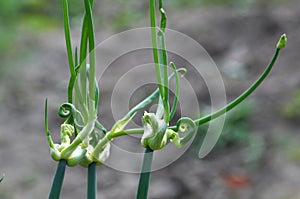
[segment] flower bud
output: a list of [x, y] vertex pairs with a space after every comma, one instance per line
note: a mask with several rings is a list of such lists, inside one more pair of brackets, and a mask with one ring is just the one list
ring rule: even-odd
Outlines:
[[281, 49], [285, 47], [287, 42], [287, 38], [286, 34], [283, 34], [279, 40], [277, 44], [277, 49]]
[[145, 112], [142, 121], [144, 129], [144, 133], [141, 142], [142, 146], [146, 148], [148, 147], [152, 149], [153, 150], [159, 150], [163, 148], [167, 143], [167, 136], [166, 132], [167, 126], [165, 121], [161, 119], [160, 119], [154, 114]]

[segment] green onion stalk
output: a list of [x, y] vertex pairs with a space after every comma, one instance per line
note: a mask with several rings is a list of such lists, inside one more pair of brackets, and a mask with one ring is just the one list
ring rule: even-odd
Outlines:
[[[194, 137], [197, 127], [217, 118], [222, 115], [231, 110], [246, 99], [246, 98], [258, 88], [268, 75], [273, 67], [278, 57], [280, 50], [286, 46], [287, 38], [285, 34], [282, 35], [277, 43], [275, 52], [269, 64], [261, 75], [249, 88], [229, 104], [213, 113], [203, 117], [193, 120], [189, 118], [180, 118], [177, 122], [177, 126], [167, 126], [174, 115], [178, 101], [174, 101], [171, 112], [169, 108], [168, 94], [168, 81], [166, 81], [168, 60], [167, 56], [165, 40], [165, 31], [167, 20], [166, 13], [163, 7], [163, 1], [159, 0], [159, 9], [161, 16], [161, 22], [160, 27], [156, 27], [155, 0], [149, 0], [150, 4], [150, 19], [154, 61], [159, 91], [159, 103], [156, 115], [147, 113], [144, 114], [144, 118], [142, 119], [144, 127], [144, 135], [142, 139], [142, 145], [145, 149], [144, 158], [139, 180], [138, 189], [136, 195], [137, 199], [148, 199], [148, 192], [150, 181], [152, 159], [154, 151], [162, 149], [167, 143], [167, 139], [174, 143], [177, 147], [181, 147]], [[175, 100], [177, 100], [179, 96], [179, 79], [176, 78], [176, 93]], [[185, 133], [184, 137], [180, 138], [178, 132]], [[170, 67], [177, 69], [174, 63], [170, 63]], [[163, 123], [166, 125], [161, 125], [160, 128], [154, 128]], [[149, 131], [149, 126], [152, 131], [151, 133], [145, 131]], [[163, 113], [164, 117], [163, 120], [160, 118]]]

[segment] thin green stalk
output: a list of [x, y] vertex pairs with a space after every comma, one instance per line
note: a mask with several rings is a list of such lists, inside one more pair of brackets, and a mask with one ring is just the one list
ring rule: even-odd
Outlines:
[[[118, 120], [111, 130], [108, 134], [113, 134], [116, 132], [122, 131], [129, 121], [136, 113], [137, 112], [153, 102], [159, 95], [160, 94], [160, 90], [158, 89], [156, 89], [152, 94], [145, 99], [130, 110], [122, 119]], [[186, 69], [182, 68], [179, 68], [173, 73], [169, 76], [168, 81], [170, 81], [175, 75], [176, 77], [176, 72], [179, 73], [179, 72], [184, 73], [186, 73]]]
[[155, 9], [155, 0], [150, 0], [150, 17], [151, 33], [152, 37], [153, 55], [155, 65], [155, 69], [158, 83], [159, 91], [162, 97], [163, 95], [164, 97], [164, 89], [162, 84], [162, 80], [159, 63], [158, 51], [157, 44], [156, 27], [156, 21], [155, 16], [156, 18]]
[[[95, 103], [96, 99], [95, 101], [95, 66], [96, 62], [94, 49], [95, 47], [94, 28], [92, 14], [92, 10], [91, 5], [89, 0], [84, 0], [86, 14], [86, 18], [88, 23], [88, 28], [89, 48], [89, 55], [90, 61], [89, 76], [88, 81], [89, 79], [89, 103], [92, 99], [93, 103]], [[90, 104], [92, 103], [89, 104], [89, 109], [93, 111], [95, 108], [95, 104]]]
[[91, 163], [88, 167], [88, 177], [87, 194], [87, 199], [96, 199], [97, 197], [97, 180], [96, 167], [96, 163]]
[[66, 44], [68, 58], [69, 62], [70, 72], [72, 76], [75, 75], [75, 70], [73, 58], [72, 47], [71, 39], [70, 28], [69, 16], [68, 5], [68, 0], [64, 0], [62, 1], [63, 5], [63, 9], [64, 23], [64, 28]]
[[175, 64], [172, 61], [170, 64], [173, 70], [175, 75], [176, 84], [175, 97], [174, 95], [173, 105], [170, 112], [170, 120], [172, 120], [175, 114], [177, 108], [179, 96], [180, 94], [180, 82], [178, 72], [177, 72]]
[[162, 74], [161, 79], [162, 77], [164, 91], [161, 102], [163, 103], [164, 113], [164, 120], [169, 124], [170, 118], [169, 93], [168, 74], [168, 59], [166, 50], [165, 37], [165, 30], [167, 22], [167, 17], [165, 12], [163, 8], [163, 4], [162, 0], [160, 0], [159, 3], [159, 10], [161, 14], [161, 18], [160, 29], [157, 35], [159, 52], [160, 72]]
[[[80, 75], [80, 81], [81, 93], [84, 98], [84, 106], [86, 103], [87, 98], [86, 97], [87, 93], [86, 88], [87, 70], [86, 66], [87, 50], [88, 43], [89, 29], [89, 24], [88, 20], [87, 13], [85, 13], [82, 25], [81, 36], [80, 48], [79, 63], [79, 68], [78, 68]], [[90, 4], [92, 8], [94, 4], [94, 1], [92, 0], [90, 0]]]
[[243, 93], [233, 101], [226, 106], [215, 112], [209, 115], [198, 119], [194, 121], [197, 125], [200, 125], [210, 121], [220, 116], [229, 111], [235, 107], [243, 101], [252, 93], [256, 90], [256, 89], [264, 80], [270, 72], [278, 57], [280, 50], [280, 48], [277, 48], [271, 61], [265, 70], [259, 78], [254, 82], [250, 88], [249, 88]]
[[136, 199], [147, 199], [148, 195], [149, 183], [150, 185], [151, 168], [153, 157], [153, 150], [149, 149], [151, 148], [146, 148], [144, 153], [144, 157], [143, 161], [142, 168], [139, 179], [139, 183], [137, 192], [136, 197]]
[[60, 160], [57, 166], [57, 167], [51, 188], [48, 199], [59, 199], [61, 191], [64, 178], [65, 171], [66, 165], [66, 160]]
[[162, 102], [164, 109], [164, 118], [167, 124], [170, 120], [169, 114], [170, 110], [169, 103], [169, 92], [168, 75], [167, 64], [168, 66], [167, 60], [167, 56], [165, 44], [164, 34], [165, 33], [160, 30], [159, 29], [158, 36], [158, 40], [159, 54], [159, 58], [161, 65], [161, 70], [160, 70], [163, 75], [162, 78], [163, 84], [164, 94], [162, 97]]
[[81, 93], [84, 99], [83, 101], [84, 107], [86, 104], [86, 99], [87, 101], [86, 94], [86, 70], [87, 72], [86, 65], [87, 47], [88, 34], [88, 30], [87, 23], [88, 25], [86, 14], [84, 17], [82, 28], [81, 38], [80, 49], [80, 59], [79, 57], [80, 63], [79, 69], [80, 79], [80, 85]]
[[114, 138], [126, 135], [142, 134], [144, 133], [144, 129], [142, 128], [138, 128], [134, 129], [128, 129], [118, 132], [114, 133]]
[[65, 36], [67, 52], [69, 64], [69, 67], [71, 76], [68, 87], [68, 102], [71, 103], [72, 103], [72, 99], [73, 97], [72, 93], [75, 80], [76, 76], [74, 63], [72, 49], [71, 37], [70, 30], [69, 14], [68, 7], [68, 0], [63, 0], [62, 3], [63, 9], [64, 27]]

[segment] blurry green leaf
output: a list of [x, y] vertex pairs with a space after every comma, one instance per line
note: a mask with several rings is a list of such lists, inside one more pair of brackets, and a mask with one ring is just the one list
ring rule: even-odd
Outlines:
[[262, 157], [265, 150], [265, 142], [262, 136], [258, 135], [252, 135], [249, 140], [249, 144], [245, 154], [245, 161], [246, 163], [250, 163], [259, 161]]
[[2, 177], [0, 177], [0, 184], [2, 182], [5, 176], [4, 173]]

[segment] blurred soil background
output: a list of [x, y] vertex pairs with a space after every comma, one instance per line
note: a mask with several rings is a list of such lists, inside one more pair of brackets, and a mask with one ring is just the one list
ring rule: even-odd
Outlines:
[[[202, 44], [214, 60], [222, 73], [228, 100], [234, 99], [250, 85], [264, 69], [272, 55], [277, 41], [282, 33], [288, 33], [288, 45], [282, 52], [271, 74], [259, 89], [244, 103], [227, 117], [223, 133], [214, 150], [205, 159], [198, 159], [197, 154], [203, 135], [199, 134], [190, 148], [181, 158], [169, 166], [152, 174], [149, 199], [300, 199], [300, 145], [299, 141], [300, 115], [300, 69], [299, 65], [300, 27], [300, 2], [296, 0], [166, 0], [166, 9], [168, 16], [168, 27], [186, 34]], [[0, 174], [5, 172], [5, 179], [0, 185], [0, 199], [18, 199], [47, 198], [56, 164], [50, 157], [44, 131], [44, 99], [49, 98], [49, 119], [52, 132], [58, 137], [59, 127], [62, 121], [56, 114], [57, 109], [67, 98], [68, 67], [64, 39], [60, 1], [32, 0], [0, 1], [0, 121]], [[148, 26], [148, 1], [101, 0], [95, 2], [95, 24], [99, 40], [103, 40], [113, 34], [128, 29]], [[98, 199], [134, 199], [139, 175], [120, 172], [102, 165], [98, 172]], [[64, 199], [85, 198], [86, 170], [80, 167], [67, 169], [62, 195]], [[70, 5], [73, 39], [79, 39], [81, 18], [83, 11], [83, 1], [73, 0]], [[110, 106], [100, 105], [102, 122], [109, 128], [114, 122], [110, 114]], [[210, 106], [209, 96], [207, 90], [199, 90], [197, 96], [202, 107]], [[100, 85], [103, 95], [109, 95], [112, 85], [106, 80], [107, 84]], [[118, 48], [117, 43], [110, 48]], [[200, 129], [205, 130], [205, 126]]]

